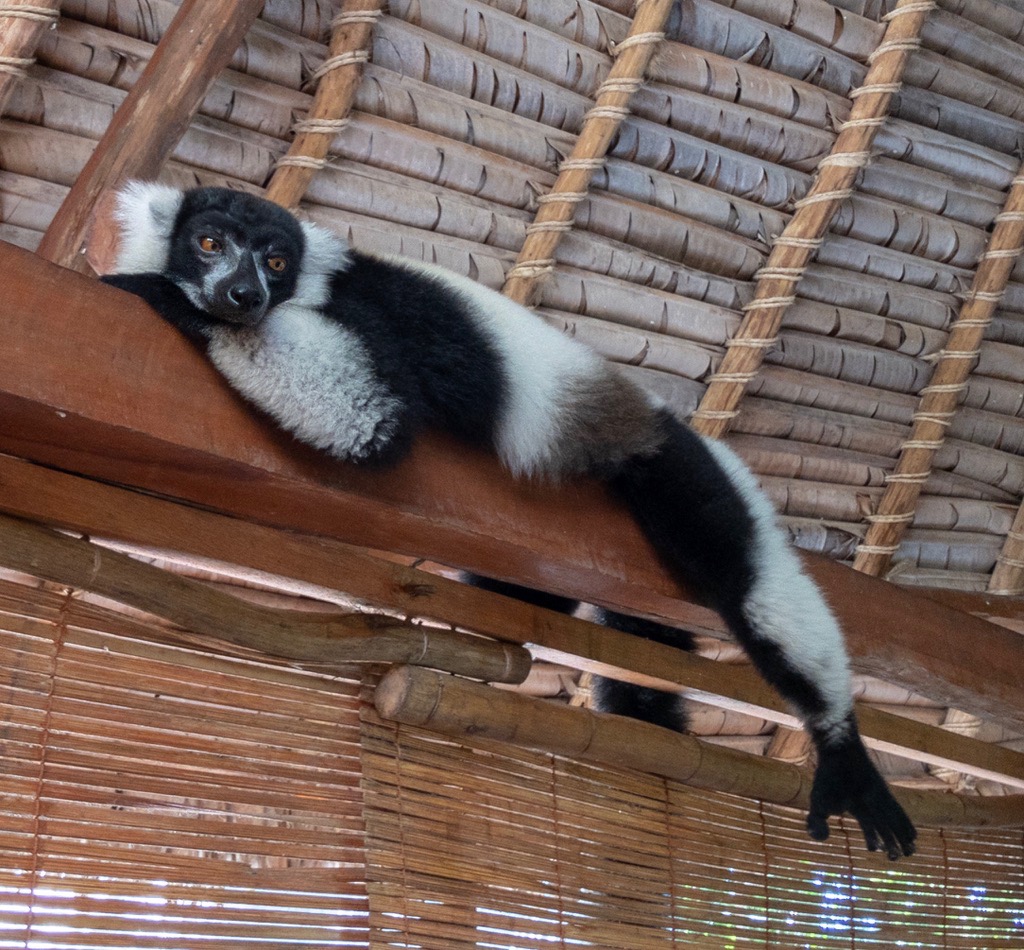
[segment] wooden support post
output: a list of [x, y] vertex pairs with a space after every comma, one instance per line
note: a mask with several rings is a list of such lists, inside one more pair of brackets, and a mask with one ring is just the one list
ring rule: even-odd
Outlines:
[[37, 251], [45, 259], [85, 273], [89, 270], [82, 253], [100, 195], [132, 178], [155, 179], [186, 130], [213, 81], [228, 64], [241, 41], [263, 7], [264, 0], [184, 0], [143, 73], [113, 117], [109, 127], [53, 219]]

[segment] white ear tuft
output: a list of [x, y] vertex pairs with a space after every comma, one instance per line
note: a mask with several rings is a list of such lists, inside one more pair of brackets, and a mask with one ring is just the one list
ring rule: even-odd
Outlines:
[[347, 242], [330, 231], [307, 221], [299, 221], [306, 241], [306, 246], [297, 287], [293, 299], [304, 306], [321, 307], [328, 299], [330, 277], [334, 272], [345, 269], [349, 262], [349, 250]]
[[118, 194], [116, 217], [121, 229], [120, 244], [117, 260], [117, 271], [123, 273], [161, 272], [166, 265], [171, 234], [184, 194], [180, 189], [151, 182], [131, 181]]

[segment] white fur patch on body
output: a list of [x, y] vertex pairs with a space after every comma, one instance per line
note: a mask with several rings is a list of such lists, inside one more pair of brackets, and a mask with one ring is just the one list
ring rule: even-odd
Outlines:
[[273, 309], [257, 329], [218, 326], [213, 332], [208, 350], [209, 358], [234, 387], [302, 441], [344, 459], [360, 461], [391, 440], [404, 404], [379, 380], [367, 350], [357, 336], [315, 310], [290, 301]]
[[826, 703], [825, 713], [808, 719], [808, 725], [825, 732], [846, 730], [845, 721], [853, 709], [850, 670], [842, 633], [819, 588], [805, 573], [797, 555], [777, 524], [775, 512], [750, 470], [736, 454], [720, 441], [704, 438], [705, 443], [743, 499], [755, 523], [751, 556], [755, 574], [751, 590], [744, 604], [744, 614], [753, 628], [781, 650], [789, 664], [819, 689]]
[[388, 258], [391, 262], [426, 275], [440, 282], [468, 303], [471, 315], [502, 358], [509, 389], [495, 436], [495, 448], [506, 467], [517, 476], [560, 475], [561, 440], [566, 427], [566, 414], [572, 411], [574, 390], [606, 376], [608, 371], [605, 361], [590, 349], [572, 340], [531, 311], [489, 288], [470, 279], [432, 265], [404, 259]]

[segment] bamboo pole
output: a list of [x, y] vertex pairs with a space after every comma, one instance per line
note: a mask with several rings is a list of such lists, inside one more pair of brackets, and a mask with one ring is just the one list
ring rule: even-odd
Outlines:
[[[874, 513], [867, 516], [869, 525], [864, 541], [858, 546], [853, 568], [878, 577], [886, 572], [908, 526], [913, 520], [918, 498], [931, 472], [936, 452], [941, 448], [977, 358], [984, 335], [1024, 247], [1024, 165], [1010, 187], [1003, 210], [997, 216], [988, 245], [980, 259], [968, 296], [952, 325], [927, 386], [922, 389], [910, 436], [903, 444], [894, 471], [885, 476], [886, 488]], [[1013, 583], [1020, 584], [1019, 567], [1013, 566], [1014, 554], [1005, 548], [988, 589], [1013, 590]], [[1012, 530], [1006, 541], [1008, 546], [1016, 544]]]
[[664, 37], [664, 28], [673, 5], [673, 0], [638, 0], [636, 13], [627, 36], [614, 51], [615, 58], [607, 77], [596, 90], [594, 106], [585, 115], [580, 133], [569, 157], [561, 163], [557, 179], [550, 192], [538, 199], [539, 206], [535, 219], [527, 228], [527, 235], [514, 264], [506, 276], [502, 292], [515, 301], [529, 306], [543, 281], [554, 271], [556, 249], [563, 235], [572, 229], [576, 206], [585, 198], [594, 172], [603, 165], [607, 151], [624, 118], [629, 114], [629, 103], [632, 96], [643, 84], [647, 67], [657, 46]]
[[377, 615], [332, 613], [319, 616], [257, 606], [203, 584], [151, 566], [83, 540], [70, 538], [33, 524], [0, 515], [0, 565], [64, 585], [90, 591], [163, 618], [190, 630], [270, 655], [320, 666], [361, 662], [394, 662], [422, 664], [496, 682], [521, 683], [529, 673], [532, 658], [525, 648], [452, 631], [432, 629]]
[[50, 225], [38, 248], [39, 255], [60, 265], [87, 273], [90, 269], [82, 253], [100, 195], [116, 189], [129, 178], [155, 179], [191, 122], [211, 84], [230, 61], [242, 38], [262, 9], [264, 0], [184, 0], [142, 75], [114, 115], [113, 119]]
[[928, 13], [935, 7], [933, 0], [901, 0], [886, 18], [888, 23], [880, 44], [869, 58], [869, 70], [862, 85], [850, 93], [853, 102], [849, 118], [841, 127], [830, 154], [821, 161], [808, 193], [796, 203], [794, 214], [781, 235], [775, 241], [765, 265], [758, 273], [753, 300], [745, 306], [745, 316], [729, 343], [724, 356], [692, 418], [693, 427], [707, 436], [722, 437], [739, 411], [739, 404], [750, 382], [756, 377], [766, 352], [775, 342], [783, 315], [796, 298], [795, 291], [841, 205], [852, 195], [858, 174], [870, 162], [872, 142], [886, 120], [893, 95], [899, 90], [910, 53], [920, 46], [920, 33]]
[[32, 3], [19, 3], [8, 0], [0, 0], [0, 115], [2, 115], [10, 94], [16, 83], [25, 76], [28, 68], [34, 63], [35, 52], [45, 30], [53, 28], [59, 16], [60, 0], [36, 0]]
[[1003, 595], [1016, 595], [1024, 593], [1024, 500], [1018, 509], [1012, 526], [1008, 533], [989, 581], [988, 588], [989, 593]]
[[293, 129], [295, 136], [287, 154], [277, 162], [265, 196], [290, 210], [297, 207], [315, 173], [328, 164], [328, 152], [333, 138], [347, 126], [356, 91], [362, 76], [363, 66], [369, 59], [374, 24], [383, 12], [384, 0], [345, 0], [332, 23], [332, 35], [327, 57], [313, 75], [313, 81], [319, 80], [312, 105], [306, 117], [295, 122]]
[[[425, 728], [456, 739], [485, 738], [579, 760], [599, 762], [658, 775], [692, 786], [799, 808], [808, 806], [812, 775], [793, 765], [707, 743], [695, 738], [618, 716], [597, 715], [585, 709], [558, 704], [421, 669], [397, 667], [386, 673], [377, 687], [373, 701], [380, 716], [407, 725]], [[1024, 827], [1024, 795], [981, 798], [896, 788], [892, 791], [914, 821], [922, 827]]]

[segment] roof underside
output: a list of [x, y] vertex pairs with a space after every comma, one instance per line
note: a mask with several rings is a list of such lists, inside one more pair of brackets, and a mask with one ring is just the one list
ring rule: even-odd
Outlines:
[[[433, 260], [536, 305], [552, 323], [591, 345], [707, 433], [726, 437], [757, 473], [798, 546], [902, 585], [968, 593], [975, 613], [1004, 612], [1019, 627], [1015, 595], [1024, 592], [1024, 265], [1019, 258], [1024, 235], [1024, 11], [997, 0], [942, 0], [934, 6], [900, 0], [686, 0], [679, 15], [668, 0], [610, 0], [390, 0], [348, 0], [64, 2], [0, 23], [0, 111], [0, 238], [70, 268], [104, 267], [113, 238], [96, 203], [126, 177], [158, 178], [174, 185], [219, 184], [265, 194], [338, 231], [361, 248]], [[468, 492], [527, 527], [500, 532], [448, 509], [449, 446], [430, 443], [407, 473], [373, 486], [296, 455], [243, 413], [189, 350], [161, 327], [141, 368], [129, 334], [101, 315], [110, 290], [76, 289], [88, 306], [59, 309], [40, 333], [28, 322], [34, 306], [66, 291], [44, 266], [30, 272], [17, 252], [4, 252], [26, 315], [18, 361], [37, 378], [5, 383], [3, 450], [46, 464], [372, 547], [476, 569], [697, 626], [705, 655], [735, 663], [714, 620], [672, 602], [670, 589], [600, 496], [498, 488], [498, 474], [462, 458]], [[976, 682], [955, 694], [934, 686], [921, 659], [891, 675], [853, 632], [865, 701], [1020, 752], [1023, 734]], [[717, 705], [697, 708], [695, 730], [746, 750], [798, 762], [809, 752], [803, 737], [771, 719]], [[912, 751], [883, 761], [890, 778], [929, 787], [976, 785], [991, 793], [1024, 785], [1024, 768], [944, 770]], [[433, 550], [422, 546], [427, 516], [396, 531], [395, 510], [425, 497], [448, 520]], [[567, 699], [577, 690], [580, 664], [538, 666], [529, 689]], [[226, 500], [231, 477], [261, 471], [249, 501]], [[608, 516], [594, 535], [567, 526], [589, 507]], [[189, 402], [200, 392], [211, 409], [197, 435]], [[954, 658], [983, 679], [975, 640]], [[95, 358], [71, 372], [66, 365], [84, 346]], [[350, 514], [361, 503], [371, 510], [353, 530]], [[979, 595], [1000, 594], [1010, 606], [994, 608]], [[891, 622], [876, 638], [897, 637]]]

